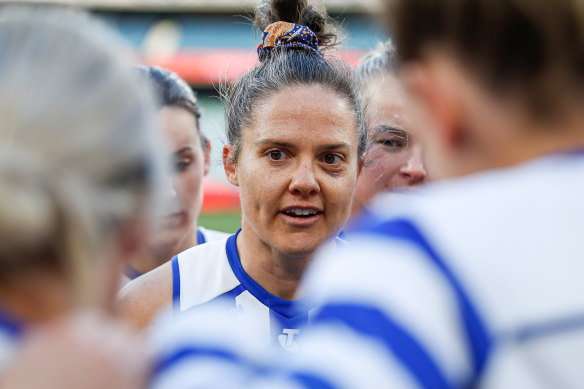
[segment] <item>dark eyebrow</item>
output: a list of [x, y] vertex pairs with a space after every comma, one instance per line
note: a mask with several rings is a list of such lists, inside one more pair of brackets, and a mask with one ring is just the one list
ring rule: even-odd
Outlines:
[[[271, 144], [287, 148], [293, 148], [297, 146], [294, 144], [266, 138], [262, 138], [255, 142], [256, 145], [267, 144]], [[350, 148], [352, 146], [347, 143], [343, 142], [342, 143], [332, 144], [325, 144], [318, 148], [323, 149], [337, 149], [341, 148], [346, 147]]]
[[409, 136], [408, 132], [402, 129], [395, 127], [383, 125], [380, 126], [376, 127], [375, 127], [372, 132], [378, 136], [384, 133], [389, 133], [393, 134], [407, 138]]
[[290, 148], [294, 146], [293, 144], [272, 139], [266, 138], [261, 138], [255, 142], [256, 145], [267, 144], [271, 144], [283, 147]]
[[186, 151], [192, 151], [193, 149], [193, 147], [191, 146], [186, 146], [178, 150], [173, 153], [175, 155], [179, 155]]
[[323, 145], [322, 149], [337, 149], [346, 147], [347, 148], [351, 148], [351, 145], [343, 142], [344, 143], [333, 144]]

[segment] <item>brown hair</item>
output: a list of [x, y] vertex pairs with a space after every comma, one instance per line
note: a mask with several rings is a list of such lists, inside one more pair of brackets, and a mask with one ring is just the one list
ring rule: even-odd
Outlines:
[[575, 98], [582, 99], [584, 90], [584, 1], [575, 0], [392, 0], [389, 11], [394, 38], [402, 62], [420, 60], [429, 48], [438, 48], [450, 50], [458, 60], [494, 91], [518, 95], [527, 102], [530, 112], [539, 117], [552, 117], [560, 112], [563, 103]]
[[[228, 142], [234, 146], [233, 161], [238, 159], [244, 128], [254, 121], [254, 108], [267, 98], [289, 86], [319, 84], [329, 89], [348, 102], [354, 114], [355, 130], [359, 139], [358, 150], [359, 162], [364, 154], [366, 145], [366, 131], [364, 127], [363, 111], [358, 78], [348, 65], [332, 56], [323, 58], [306, 50], [273, 50], [270, 55], [257, 66], [246, 73], [237, 81], [223, 89], [222, 94], [224, 102]], [[325, 49], [335, 43], [335, 34], [329, 31], [325, 9], [319, 12], [304, 0], [264, 0], [256, 10], [256, 23], [259, 28], [263, 28], [272, 23], [280, 21], [306, 25], [317, 35], [319, 51]]]

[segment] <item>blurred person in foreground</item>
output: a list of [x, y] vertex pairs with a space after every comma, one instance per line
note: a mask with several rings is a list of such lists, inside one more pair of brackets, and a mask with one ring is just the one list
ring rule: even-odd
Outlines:
[[[577, 388], [584, 382], [581, 358], [584, 347], [584, 296], [581, 277], [584, 271], [584, 202], [584, 49], [584, 3], [579, 0], [392, 0], [390, 20], [401, 63], [401, 72], [418, 111], [426, 161], [432, 177], [443, 180], [427, 186], [421, 196], [409, 197], [397, 202], [381, 198], [351, 234], [352, 243], [342, 254], [326, 252], [317, 257], [304, 282], [304, 291], [313, 295], [322, 306], [304, 337], [305, 347], [298, 359], [279, 360], [277, 367], [249, 351], [251, 344], [213, 340], [208, 321], [195, 320], [188, 329], [199, 334], [187, 337], [177, 323], [175, 331], [161, 330], [159, 339], [161, 361], [155, 388], [193, 388], [206, 377], [205, 386], [277, 387], [348, 388]], [[211, 375], [225, 369], [220, 377]]]
[[149, 360], [140, 340], [109, 315], [126, 261], [144, 250], [151, 215], [157, 207], [156, 193], [165, 168], [153, 127], [154, 117], [152, 104], [121, 57], [125, 51], [111, 32], [84, 14], [51, 7], [2, 7], [0, 20], [0, 182], [0, 388], [132, 388], [144, 384]]
[[412, 133], [414, 111], [409, 105], [407, 97], [397, 73], [396, 53], [391, 41], [386, 41], [364, 56], [356, 71], [360, 78], [364, 103], [366, 107], [367, 149], [364, 159], [364, 165], [358, 181], [351, 212], [353, 218], [377, 195], [384, 192], [414, 187], [425, 182], [428, 177], [423, 163], [420, 139]]
[[200, 125], [201, 109], [195, 94], [188, 84], [175, 73], [159, 67], [137, 66], [135, 70], [139, 76], [153, 91], [158, 108], [158, 117], [161, 124], [160, 130], [170, 149], [170, 157], [174, 163], [174, 170], [167, 179], [166, 207], [163, 211], [150, 240], [148, 253], [131, 261], [125, 272], [127, 279], [134, 279], [168, 261], [175, 255], [197, 245], [227, 237], [228, 234], [198, 226], [197, 222], [201, 209], [203, 197], [203, 179], [209, 173], [211, 144], [203, 134]]

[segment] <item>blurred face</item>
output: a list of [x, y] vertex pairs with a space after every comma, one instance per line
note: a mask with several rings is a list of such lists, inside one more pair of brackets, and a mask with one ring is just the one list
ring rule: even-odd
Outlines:
[[355, 131], [354, 115], [346, 101], [335, 93], [320, 86], [289, 87], [261, 102], [255, 110], [255, 123], [243, 130], [242, 143], [238, 160], [232, 164], [226, 163], [226, 170], [229, 180], [240, 188], [244, 224], [243, 229], [252, 228], [254, 237], [274, 250], [290, 255], [309, 255], [325, 240], [340, 229], [348, 216], [359, 168], [357, 151], [358, 137]]
[[417, 136], [412, 131], [412, 115], [407, 106], [405, 94], [396, 78], [389, 75], [382, 77], [374, 77], [365, 88], [365, 93], [369, 100], [369, 106], [367, 116], [369, 149], [365, 157], [365, 162], [363, 170], [358, 182], [355, 201], [359, 203], [357, 207], [368, 202], [379, 193], [389, 190], [409, 187], [423, 183], [426, 177], [426, 172], [422, 162], [422, 150]]
[[168, 204], [155, 233], [152, 245], [154, 251], [166, 252], [179, 248], [182, 243], [192, 240], [196, 235], [196, 222], [201, 209], [202, 197], [202, 179], [208, 173], [209, 165], [209, 148], [203, 149], [195, 118], [191, 113], [182, 107], [166, 106], [159, 111], [163, 131], [171, 151], [171, 158], [174, 163], [175, 170], [167, 181]]

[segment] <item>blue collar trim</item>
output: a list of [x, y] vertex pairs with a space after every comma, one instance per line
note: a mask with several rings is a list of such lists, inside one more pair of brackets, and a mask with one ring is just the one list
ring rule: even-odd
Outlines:
[[206, 243], [206, 241], [205, 237], [200, 228], [197, 228], [197, 236], [198, 242], [197, 240], [198, 245], [200, 245]]
[[0, 328], [6, 332], [11, 336], [17, 337], [21, 335], [24, 329], [23, 323], [17, 320], [4, 309], [0, 308]]
[[261, 302], [270, 309], [287, 318], [291, 318], [307, 312], [312, 306], [307, 298], [304, 298], [291, 301], [280, 298], [268, 292], [248, 275], [242, 267], [236, 243], [237, 237], [241, 230], [240, 228], [236, 233], [228, 238], [226, 246], [226, 252], [228, 260], [233, 272], [244, 287], [246, 289]]

